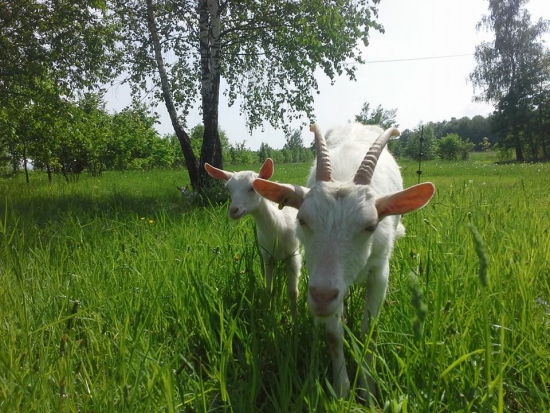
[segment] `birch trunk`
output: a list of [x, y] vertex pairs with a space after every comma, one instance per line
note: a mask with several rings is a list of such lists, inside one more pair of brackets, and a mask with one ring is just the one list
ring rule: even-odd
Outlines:
[[179, 141], [184, 155], [192, 187], [197, 191], [202, 188], [202, 182], [200, 170], [195, 156], [193, 152], [189, 136], [185, 131], [179, 122], [173, 99], [169, 81], [163, 59], [156, 22], [156, 17], [152, 0], [147, 0], [147, 21], [153, 45], [156, 62], [161, 82], [163, 98], [171, 120], [174, 130]]
[[203, 168], [204, 163], [207, 162], [219, 168], [223, 167], [221, 144], [219, 136], [218, 112], [221, 74], [220, 55], [221, 44], [220, 39], [220, 6], [218, 0], [199, 0], [200, 47], [202, 80], [201, 90], [204, 132], [201, 154], [200, 165]]

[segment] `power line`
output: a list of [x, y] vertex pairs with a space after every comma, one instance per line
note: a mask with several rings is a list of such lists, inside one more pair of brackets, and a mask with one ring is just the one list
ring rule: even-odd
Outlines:
[[452, 58], [469, 56], [473, 56], [473, 52], [468, 54], [447, 55], [441, 56], [422, 57], [412, 58], [397, 59], [385, 60], [367, 61], [363, 63], [366, 64], [381, 63], [396, 62], [410, 61], [423, 60], [444, 59], [448, 58]]

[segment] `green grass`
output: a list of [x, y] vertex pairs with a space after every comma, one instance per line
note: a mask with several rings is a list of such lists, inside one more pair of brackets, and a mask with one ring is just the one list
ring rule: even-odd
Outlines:
[[[151, 172], [108, 173], [99, 180], [83, 176], [78, 183], [67, 184], [58, 179], [50, 186], [43, 175], [33, 174], [28, 187], [22, 177], [0, 180], [0, 412], [65, 411], [303, 412], [307, 411], [344, 412], [365, 411], [353, 401], [336, 400], [332, 394], [330, 361], [322, 332], [315, 329], [302, 293], [298, 320], [292, 320], [282, 276], [277, 278], [275, 297], [265, 294], [251, 218], [230, 222], [226, 205], [197, 209], [183, 201], [175, 186], [187, 182], [184, 172], [159, 171]], [[379, 411], [399, 412], [550, 412], [550, 307], [550, 212], [550, 164], [494, 165], [481, 156], [466, 162], [424, 162], [422, 180], [435, 182], [438, 192], [427, 208], [404, 217], [408, 235], [396, 244], [391, 264], [390, 288], [379, 320], [375, 364], [380, 393]], [[352, 379], [364, 346], [355, 337], [359, 333], [364, 294], [362, 287], [354, 287], [347, 302], [347, 353]], [[310, 165], [276, 165], [274, 180], [304, 183]], [[412, 301], [409, 273], [416, 275], [428, 311], [422, 322]], [[403, 162], [402, 169], [407, 186], [417, 183], [416, 162]], [[487, 286], [480, 281], [480, 256], [487, 258]], [[476, 246], [472, 232], [476, 229], [482, 242]], [[302, 277], [301, 293], [308, 278]]]

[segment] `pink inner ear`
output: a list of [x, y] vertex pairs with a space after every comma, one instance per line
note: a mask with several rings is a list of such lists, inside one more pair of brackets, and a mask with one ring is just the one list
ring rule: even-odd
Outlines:
[[281, 208], [285, 206], [290, 206], [298, 209], [303, 201], [308, 189], [298, 186], [294, 186], [286, 184], [281, 184], [262, 179], [256, 179], [253, 183], [254, 188], [258, 194], [267, 199], [280, 205]]
[[274, 172], [274, 164], [272, 159], [271, 158], [267, 158], [262, 166], [262, 167], [259, 173], [259, 177], [266, 180], [270, 179]]
[[380, 220], [386, 216], [391, 215], [399, 215], [414, 211], [423, 207], [429, 202], [435, 191], [435, 186], [431, 183], [423, 183], [391, 195], [382, 197], [376, 200], [376, 206]]
[[279, 184], [269, 181], [262, 179], [257, 179], [253, 181], [253, 186], [257, 193], [269, 200], [276, 203], [279, 203], [285, 198], [286, 188]]
[[227, 181], [232, 178], [233, 173], [222, 170], [215, 167], [207, 163], [205, 163], [205, 168], [208, 174], [212, 177], [220, 180]]

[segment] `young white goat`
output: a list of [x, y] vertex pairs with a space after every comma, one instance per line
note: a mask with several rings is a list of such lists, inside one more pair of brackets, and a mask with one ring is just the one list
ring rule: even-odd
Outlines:
[[249, 213], [255, 220], [257, 238], [264, 264], [267, 290], [271, 293], [272, 287], [273, 270], [276, 262], [283, 261], [286, 267], [287, 279], [287, 289], [291, 304], [291, 310], [293, 315], [297, 314], [296, 302], [298, 294], [298, 281], [302, 263], [296, 231], [296, 219], [297, 211], [290, 209], [280, 210], [276, 204], [258, 195], [253, 187], [253, 182], [258, 177], [267, 180], [272, 176], [274, 169], [273, 161], [267, 158], [258, 174], [251, 171], [229, 172], [214, 167], [206, 163], [205, 168], [212, 177], [225, 181], [225, 185], [230, 194], [231, 202], [229, 209], [229, 216], [233, 219], [238, 219]]
[[[327, 136], [328, 145], [316, 126], [312, 125], [317, 148], [317, 160], [311, 171], [307, 188], [257, 179], [253, 186], [259, 194], [279, 204], [281, 208], [287, 205], [299, 210], [297, 217], [299, 224], [297, 233], [304, 247], [306, 262], [309, 273], [308, 300], [309, 306], [317, 321], [324, 322], [333, 368], [333, 388], [339, 396], [348, 397], [350, 385], [343, 352], [343, 341], [344, 329], [341, 321], [343, 310], [343, 300], [351, 284], [357, 282], [366, 283], [367, 289], [361, 332], [363, 340], [370, 329], [371, 320], [377, 317], [386, 293], [389, 274], [389, 262], [394, 241], [404, 234], [404, 228], [400, 221], [400, 215], [424, 207], [435, 192], [434, 184], [424, 183], [404, 190], [398, 165], [388, 151], [383, 149], [390, 137], [400, 134], [395, 128], [384, 131], [378, 127], [352, 124], [330, 131]], [[368, 370], [372, 357], [371, 353], [367, 358], [367, 366], [360, 367], [361, 397], [367, 397], [367, 379], [364, 375], [364, 367]], [[373, 381], [369, 374], [368, 387], [373, 395], [376, 389]]]

